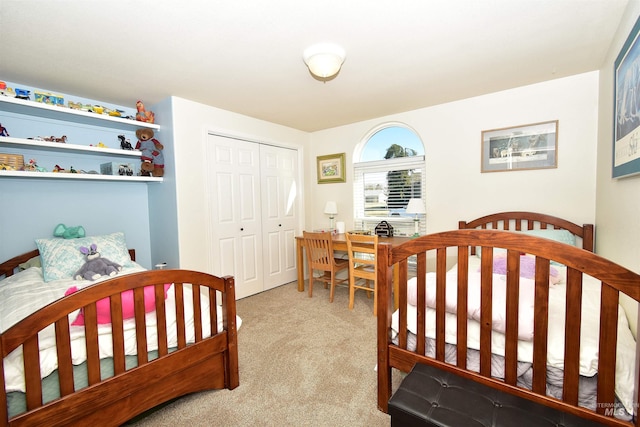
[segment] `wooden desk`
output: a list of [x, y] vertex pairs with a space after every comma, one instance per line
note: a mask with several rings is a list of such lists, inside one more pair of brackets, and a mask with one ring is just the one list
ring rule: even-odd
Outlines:
[[[296, 247], [298, 276], [298, 291], [303, 292], [305, 287], [304, 278], [304, 241], [303, 236], [296, 236]], [[333, 234], [333, 247], [334, 251], [347, 251], [347, 247], [345, 234]], [[412, 239], [411, 237], [400, 236], [394, 237], [379, 237], [379, 243], [389, 243], [393, 246], [399, 245]], [[396, 271], [394, 268], [394, 284], [398, 284], [398, 279], [396, 276]], [[393, 293], [397, 296], [397, 291]]]

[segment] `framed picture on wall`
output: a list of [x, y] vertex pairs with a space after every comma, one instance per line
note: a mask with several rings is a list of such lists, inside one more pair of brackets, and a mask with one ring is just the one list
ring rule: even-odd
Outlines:
[[614, 129], [612, 178], [619, 178], [640, 173], [640, 152], [638, 145], [640, 138], [640, 99], [638, 95], [640, 88], [640, 75], [638, 71], [640, 66], [640, 44], [638, 37], [640, 26], [640, 18], [639, 18], [624, 44], [614, 64], [614, 88], [615, 92], [614, 113]]
[[482, 138], [481, 172], [493, 172], [538, 169], [553, 168], [557, 167], [558, 120], [484, 131], [482, 131]]
[[333, 183], [346, 182], [345, 163], [345, 153], [338, 153], [340, 154], [335, 154], [320, 156], [317, 157], [317, 177], [319, 184], [326, 183]]

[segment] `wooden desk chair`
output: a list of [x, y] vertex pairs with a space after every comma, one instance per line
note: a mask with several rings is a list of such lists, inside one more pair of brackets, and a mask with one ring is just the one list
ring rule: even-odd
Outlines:
[[357, 289], [365, 290], [369, 298], [373, 292], [374, 300], [373, 314], [376, 315], [377, 309], [377, 272], [376, 257], [378, 246], [378, 235], [364, 235], [352, 234], [346, 233], [347, 250], [349, 258], [349, 279], [350, 293], [349, 308], [353, 310], [355, 293]]
[[316, 279], [323, 281], [326, 289], [328, 282], [330, 285], [330, 302], [333, 302], [336, 284], [342, 283], [348, 280], [348, 278], [342, 279], [336, 279], [337, 272], [347, 269], [349, 265], [348, 260], [344, 259], [335, 258], [334, 255], [331, 232], [320, 232], [318, 233], [303, 231], [303, 235], [309, 272], [309, 297], [312, 297], [313, 287], [313, 283], [315, 279], [313, 274], [314, 270], [320, 270], [324, 274]]

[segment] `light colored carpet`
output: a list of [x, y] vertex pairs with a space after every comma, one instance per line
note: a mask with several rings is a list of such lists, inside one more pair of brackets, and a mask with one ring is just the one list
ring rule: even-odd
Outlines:
[[[297, 291], [297, 282], [289, 284], [237, 301], [237, 313], [243, 320], [238, 335], [240, 385], [237, 389], [203, 392], [183, 397], [131, 424], [137, 426], [333, 426], [390, 426], [390, 417], [377, 409], [376, 358], [376, 319], [373, 315], [373, 298], [368, 299], [363, 291], [357, 292], [354, 310], [348, 310], [348, 288], [338, 286], [333, 304], [329, 302], [328, 293], [319, 282], [314, 287], [313, 297]], [[399, 382], [399, 375], [394, 374], [394, 390]]]

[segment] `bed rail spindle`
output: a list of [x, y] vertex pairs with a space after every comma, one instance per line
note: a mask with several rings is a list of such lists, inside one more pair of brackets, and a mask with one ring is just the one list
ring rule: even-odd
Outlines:
[[[417, 299], [418, 303], [417, 308], [417, 343], [416, 351], [420, 354], [424, 354], [426, 347], [426, 281], [425, 277], [426, 273], [426, 253], [419, 253], [417, 256]], [[436, 354], [438, 352], [436, 344]], [[436, 320], [436, 329], [438, 326]]]
[[[458, 249], [458, 278], [457, 307], [468, 307], [468, 259], [469, 247], [461, 245]], [[457, 366], [466, 369], [467, 349], [467, 316], [456, 315], [457, 327], [457, 335], [456, 358]]]
[[202, 319], [201, 302], [200, 286], [194, 283], [192, 286], [192, 296], [194, 315], [194, 323], [195, 341], [197, 342], [202, 341], [203, 337]]
[[534, 310], [535, 314], [533, 342], [533, 369], [532, 390], [536, 393], [545, 394], [546, 390], [546, 377], [548, 334], [549, 296], [549, 260], [536, 256], [535, 279]]
[[[408, 298], [407, 297], [407, 284], [408, 276], [407, 272], [408, 266], [407, 259], [400, 261], [394, 268], [399, 268], [399, 284], [397, 288], [399, 291], [399, 325], [398, 344], [400, 348], [406, 349], [407, 347], [407, 305]], [[386, 284], [390, 283], [387, 279]]]
[[156, 315], [156, 320], [158, 343], [158, 350], [159, 358], [168, 354], [168, 340], [166, 322], [166, 314], [165, 293], [164, 284], [156, 284], [154, 288]]
[[113, 362], [114, 372], [116, 375], [124, 373], [126, 370], [126, 364], [124, 350], [124, 332], [122, 308], [122, 294], [115, 294], [110, 297], [110, 312], [113, 352]]
[[481, 311], [480, 318], [480, 374], [487, 377], [491, 377], [491, 346], [492, 324], [492, 293], [493, 253], [493, 248], [489, 247], [483, 247], [481, 253], [481, 277], [480, 282], [481, 292], [481, 298], [480, 307]]
[[86, 366], [87, 366], [88, 380], [89, 385], [93, 385], [99, 383], [101, 379], [100, 372], [99, 347], [98, 340], [97, 315], [96, 306], [97, 304], [93, 303], [84, 307], [84, 316], [85, 342], [87, 355]]
[[[446, 248], [438, 248], [436, 251], [436, 359], [440, 361], [445, 361], [445, 356], [446, 306]], [[426, 257], [424, 251], [418, 255], [419, 260], [422, 255], [421, 262], [426, 263]], [[418, 278], [424, 278], [426, 274], [426, 266], [422, 273], [418, 269]], [[418, 301], [426, 301], [424, 298]], [[424, 355], [424, 352], [419, 353]], [[426, 287], [426, 279], [425, 284]]]
[[59, 388], [61, 396], [65, 396], [74, 392], [74, 387], [73, 368], [71, 354], [70, 341], [69, 320], [68, 316], [64, 316], [64, 317], [55, 322], [56, 348], [58, 363]]
[[148, 362], [148, 351], [146, 327], [146, 317], [144, 301], [144, 287], [137, 287], [133, 289], [134, 299], [134, 307], [136, 331], [137, 354], [138, 366], [142, 366]]
[[505, 382], [511, 385], [516, 385], [517, 379], [517, 352], [518, 330], [519, 297], [520, 257], [520, 253], [509, 249], [507, 259], [507, 288], [506, 311], [506, 335], [505, 352]]
[[175, 291], [176, 315], [176, 321], [178, 344], [178, 348], [181, 349], [186, 347], [186, 328], [185, 321], [184, 298], [184, 283], [174, 283]]
[[25, 366], [29, 366], [31, 369], [25, 369], [25, 380], [27, 407], [30, 410], [42, 405], [42, 396], [41, 377], [39, 351], [38, 334], [30, 337], [24, 341], [23, 350], [23, 362]]
[[209, 314], [211, 329], [211, 336], [217, 334], [218, 317], [216, 308], [217, 306], [217, 294], [215, 290], [210, 287], [208, 292], [209, 304]]
[[580, 334], [582, 299], [582, 277], [581, 273], [574, 269], [567, 267], [566, 290], [565, 338], [564, 367], [563, 400], [573, 405], [577, 405], [578, 401], [578, 393], [580, 342]]
[[[606, 284], [602, 283], [601, 290], [600, 331], [599, 338], [597, 396], [598, 405], [595, 410], [600, 413], [604, 413], [607, 408], [613, 408], [615, 397], [615, 376], [618, 314], [617, 310], [605, 310], [604, 307], [615, 307], [619, 299], [619, 292]], [[602, 331], [611, 331], [609, 334]]]

